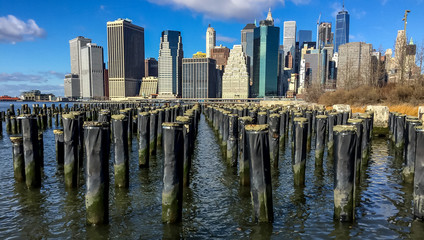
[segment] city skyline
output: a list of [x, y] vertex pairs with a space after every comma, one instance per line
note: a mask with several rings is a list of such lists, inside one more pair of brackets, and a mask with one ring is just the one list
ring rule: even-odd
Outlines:
[[[227, 7], [229, 12], [203, 8], [184, 0], [181, 6], [170, 0], [162, 0], [155, 3], [147, 1], [126, 1], [118, 5], [114, 2], [86, 3], [83, 10], [65, 3], [52, 4], [41, 2], [37, 8], [49, 10], [37, 12], [28, 4], [18, 4], [3, 2], [0, 12], [0, 82], [3, 86], [1, 94], [16, 96], [22, 91], [38, 88], [44, 92], [50, 92], [63, 97], [63, 81], [65, 74], [71, 73], [68, 41], [78, 36], [83, 36], [104, 47], [104, 55], [107, 56], [107, 40], [106, 23], [121, 17], [132, 19], [134, 24], [145, 28], [145, 58], [153, 57], [158, 59], [160, 33], [166, 29], [180, 31], [184, 42], [184, 51], [187, 57], [198, 51], [203, 51], [205, 42], [205, 32], [209, 23], [216, 29], [217, 45], [222, 44], [230, 48], [235, 44], [240, 44], [240, 32], [245, 25], [264, 18], [269, 7], [272, 8], [275, 25], [283, 29], [284, 21], [296, 21], [297, 30], [312, 30], [312, 39], [316, 39], [316, 21], [322, 12], [321, 22], [331, 22], [335, 27], [335, 14], [342, 9], [342, 1], [286, 1], [284, 5], [277, 1], [245, 1], [244, 11], [240, 11], [240, 6], [232, 2]], [[390, 1], [371, 2], [359, 1], [352, 2], [346, 1], [345, 8], [351, 14], [350, 25], [350, 42], [361, 41], [372, 44], [376, 49], [382, 46], [383, 50], [394, 47], [397, 31], [403, 28], [402, 16], [405, 9], [413, 10], [408, 17], [408, 34], [419, 45], [424, 38], [424, 33], [420, 29], [420, 23], [424, 17], [416, 10], [424, 6], [420, 1], [406, 1], [401, 3]], [[23, 32], [12, 31], [13, 26], [25, 26]], [[75, 12], [79, 13], [74, 19], [69, 19]], [[283, 34], [280, 30], [280, 44], [282, 44]]]

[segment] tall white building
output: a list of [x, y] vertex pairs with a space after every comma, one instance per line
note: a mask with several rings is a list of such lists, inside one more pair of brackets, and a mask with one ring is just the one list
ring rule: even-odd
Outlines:
[[295, 62], [295, 58], [296, 50], [295, 51], [296, 43], [296, 21], [285, 21], [284, 23], [283, 42], [285, 56], [286, 55], [290, 52], [293, 59], [292, 58], [293, 63]]
[[82, 97], [91, 99], [92, 98], [100, 98], [104, 96], [104, 89], [103, 66], [104, 60], [103, 51], [103, 47], [99, 46], [95, 44], [88, 43], [86, 46], [81, 48], [81, 73], [80, 77], [82, 85], [81, 84]]
[[249, 85], [248, 62], [247, 57], [243, 50], [242, 45], [234, 45], [230, 53], [224, 73], [222, 79], [222, 98], [226, 99], [237, 98], [248, 98], [249, 90]]
[[80, 86], [79, 79], [78, 75], [74, 74], [67, 74], [66, 76], [65, 74], [64, 85], [64, 96], [68, 98], [71, 98], [76, 99], [80, 97]]
[[216, 34], [215, 29], [210, 26], [210, 23], [206, 33], [206, 57], [209, 58], [210, 58], [211, 54], [211, 49], [213, 49], [216, 45]]
[[158, 87], [159, 97], [172, 97], [181, 96], [182, 92], [182, 60], [184, 56], [183, 51], [183, 47], [181, 33], [178, 31], [167, 30], [162, 32], [160, 44], [159, 56], [158, 61]]
[[133, 24], [131, 20], [125, 19], [118, 19], [114, 21], [107, 22], [108, 59], [109, 94], [110, 98], [119, 98], [138, 95], [142, 78], [144, 75], [145, 57], [144, 42], [144, 28]]
[[[73, 74], [75, 79], [76, 75], [78, 75], [79, 81], [80, 86], [82, 85], [81, 78], [80, 79], [81, 73], [81, 48], [85, 46], [93, 40], [80, 36], [77, 37], [71, 40], [69, 40], [70, 50], [71, 71], [71, 74]], [[82, 97], [82, 88], [78, 87], [79, 91], [80, 91], [78, 97]], [[75, 81], [74, 84], [78, 84]]]

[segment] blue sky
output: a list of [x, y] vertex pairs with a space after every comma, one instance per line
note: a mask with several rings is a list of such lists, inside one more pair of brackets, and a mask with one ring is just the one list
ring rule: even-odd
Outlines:
[[[331, 21], [334, 25], [336, 12], [341, 9], [342, 1], [306, 0], [144, 0], [96, 1], [66, 0], [24, 1], [18, 0], [12, 1], [0, 0], [0, 95], [18, 96], [21, 91], [37, 89], [63, 96], [63, 76], [70, 71], [69, 40], [78, 36], [90, 38], [105, 49], [105, 63], [107, 59], [107, 45], [106, 22], [121, 18], [129, 18], [135, 24], [145, 28], [145, 57], [158, 57], [160, 35], [163, 30], [180, 30], [182, 34], [185, 56], [189, 57], [197, 51], [205, 51], [205, 34], [208, 24], [212, 25], [217, 33], [217, 43], [229, 47], [240, 43], [240, 30], [248, 23], [265, 18], [269, 7], [271, 6], [276, 25], [282, 28], [284, 21], [296, 20], [298, 30], [312, 30], [314, 40], [316, 36], [316, 22], [321, 12], [321, 21]], [[424, 40], [424, 30], [422, 26], [424, 19], [424, 0], [345, 0], [345, 7], [351, 15], [350, 26], [350, 41], [362, 41], [373, 44], [374, 48], [393, 48], [397, 30], [404, 28], [402, 20], [405, 8], [412, 11], [408, 17], [408, 36], [412, 36], [415, 42], [421, 44]], [[280, 39], [282, 45], [282, 35]]]

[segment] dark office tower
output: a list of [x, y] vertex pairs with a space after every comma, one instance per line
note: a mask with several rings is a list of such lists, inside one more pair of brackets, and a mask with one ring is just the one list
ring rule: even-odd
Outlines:
[[333, 42], [333, 33], [331, 32], [332, 30], [332, 24], [328, 22], [321, 22], [319, 26], [319, 39], [318, 37], [319, 42], [318, 45], [319, 49], [322, 49], [325, 45], [334, 43]]
[[338, 48], [339, 46], [344, 44], [349, 43], [349, 31], [350, 17], [349, 13], [345, 10], [343, 5], [343, 10], [339, 12], [338, 13], [336, 17], [335, 41], [334, 47], [334, 51], [338, 53]]
[[303, 43], [306, 42], [311, 42], [312, 40], [312, 31], [310, 30], [299, 30], [298, 33], [298, 40], [300, 49], [304, 48], [303, 47]]
[[182, 87], [182, 98], [216, 98], [216, 83], [217, 79], [216, 60], [209, 58], [184, 58], [182, 62]]
[[160, 44], [159, 56], [158, 63], [158, 92], [161, 97], [176, 97], [181, 96], [182, 92], [182, 70], [183, 48], [181, 33], [178, 31], [167, 30], [162, 32]]
[[253, 57], [254, 51], [253, 53], [254, 43], [254, 29], [256, 28], [256, 24], [249, 23], [241, 31], [241, 43], [243, 52], [245, 53], [248, 59], [249, 64], [248, 66], [249, 82], [249, 86], [253, 81]]
[[144, 60], [145, 56], [144, 41], [144, 28], [134, 25], [131, 20], [125, 19], [119, 19], [115, 21], [107, 22], [108, 59], [109, 69], [109, 94], [111, 98], [118, 98], [138, 95], [142, 78], [144, 75]]
[[251, 90], [251, 97], [255, 97], [276, 96], [278, 88], [277, 84], [278, 78], [278, 59], [280, 28], [274, 26], [274, 22], [270, 10], [267, 17], [266, 20], [260, 21], [260, 26], [254, 29], [254, 55], [253, 60], [254, 64], [253, 77], [253, 84]]
[[154, 76], [154, 77], [158, 77], [158, 61], [154, 58], [147, 58], [149, 59], [145, 59], [145, 77]]

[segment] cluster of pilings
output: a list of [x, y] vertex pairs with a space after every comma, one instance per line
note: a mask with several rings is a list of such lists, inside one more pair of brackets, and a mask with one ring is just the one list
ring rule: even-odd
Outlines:
[[396, 153], [403, 161], [403, 168], [402, 175], [405, 182], [413, 185], [414, 215], [417, 218], [424, 219], [424, 147], [424, 128], [421, 120], [417, 117], [407, 115], [395, 112], [389, 112], [389, 133], [390, 139], [395, 149]]
[[334, 185], [334, 219], [342, 221], [352, 221], [354, 217], [354, 194], [360, 181], [360, 171], [367, 166], [369, 154], [369, 144], [371, 140], [373, 125], [373, 112], [368, 112], [354, 116], [349, 112], [324, 111], [326, 110], [291, 106], [279, 107], [259, 107], [255, 105], [228, 105], [218, 104], [203, 107], [206, 118], [215, 131], [224, 156], [230, 165], [234, 167], [239, 166], [240, 185], [250, 186], [255, 220], [259, 222], [273, 222], [273, 211], [271, 181], [271, 167], [278, 168], [279, 150], [284, 147], [287, 140], [291, 142], [292, 152], [292, 165], [294, 176], [293, 182], [297, 186], [305, 186], [305, 171], [307, 154], [311, 149], [312, 139], [315, 139], [315, 166], [322, 166], [325, 148], [327, 145], [329, 161], [334, 161], [335, 180]]
[[[149, 162], [157, 153], [158, 149], [163, 149], [164, 155], [164, 169], [162, 201], [162, 220], [167, 223], [180, 222], [182, 214], [182, 188], [189, 185], [191, 162], [200, 114], [200, 105], [157, 105], [134, 103], [112, 103], [88, 104], [74, 104], [70, 109], [66, 103], [65, 108], [52, 106], [48, 109], [44, 104], [42, 109], [33, 104], [33, 111], [26, 105], [22, 105], [22, 111], [17, 111], [20, 115], [16, 117], [13, 104], [4, 116], [8, 130], [13, 146], [14, 174], [17, 181], [21, 182], [25, 181], [29, 188], [41, 188], [41, 176], [44, 163], [43, 150], [43, 133], [38, 131], [52, 126], [50, 118], [55, 115], [57, 126], [63, 126], [63, 129], [54, 129], [57, 164], [63, 165], [65, 188], [77, 188], [84, 184], [81, 180], [81, 173], [85, 167], [86, 200], [87, 224], [101, 224], [108, 223], [109, 207], [109, 161], [112, 145], [114, 149], [114, 178], [116, 187], [129, 188], [129, 150], [134, 136], [138, 137], [138, 160], [140, 168], [149, 168]], [[20, 125], [14, 126], [13, 119], [17, 119]], [[47, 124], [43, 123], [46, 118]]]

